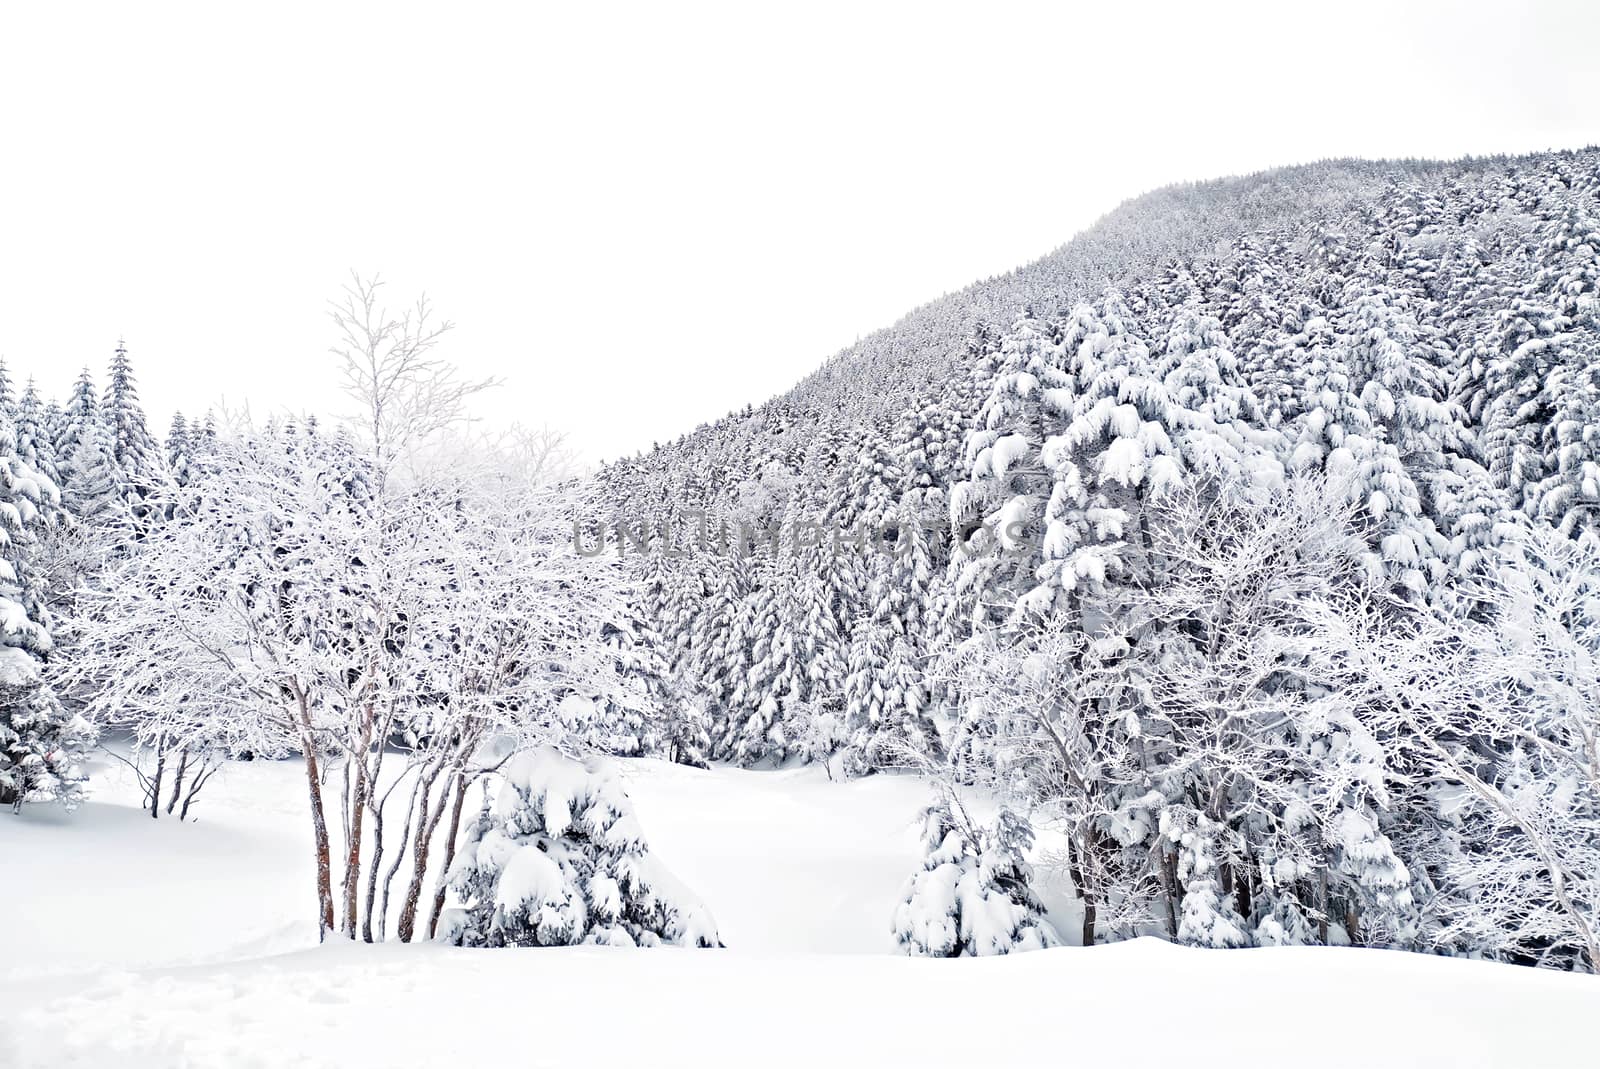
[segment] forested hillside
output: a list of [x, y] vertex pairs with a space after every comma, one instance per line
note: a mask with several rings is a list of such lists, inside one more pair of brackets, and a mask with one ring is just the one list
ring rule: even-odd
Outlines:
[[[921, 821], [923, 858], [884, 920], [907, 954], [980, 955], [1153, 934], [1191, 945], [1361, 944], [1592, 970], [1600, 963], [1600, 151], [1453, 164], [1331, 163], [1164, 191], [1131, 202], [1040, 263], [934, 302], [834, 359], [787, 394], [585, 478], [571, 478], [552, 437], [467, 434], [474, 384], [433, 351], [448, 330], [422, 302], [393, 315], [359, 277], [331, 307], [337, 364], [357, 419], [175, 420], [164, 444], [147, 429], [127, 351], [118, 346], [103, 394], [86, 370], [61, 406], [0, 380], [0, 802], [81, 801], [97, 731], [126, 732], [145, 811], [187, 822], [202, 788], [233, 761], [297, 757], [304, 766], [319, 932], [369, 940], [447, 937], [478, 945], [719, 941], [716, 927], [658, 863], [594, 755], [662, 757], [687, 765], [819, 763], [833, 779], [910, 769], [936, 788]], [[1033, 884], [1039, 870], [1074, 903], [1065, 913]], [[468, 797], [492, 783], [497, 807], [474, 818]]]
[[[709, 757], [753, 764], [803, 757], [850, 775], [906, 764], [999, 789], [1015, 806], [1069, 834], [1066, 863], [1085, 903], [1083, 940], [1147, 930], [1202, 944], [1347, 941], [1594, 965], [1600, 889], [1600, 774], [1595, 721], [1600, 620], [1600, 151], [1442, 164], [1332, 162], [1157, 192], [1129, 203], [1039, 263], [934, 302], [834, 358], [788, 393], [600, 472], [600, 524], [639, 571], [639, 666], [684, 714], [660, 729]], [[930, 817], [932, 853], [954, 832], [986, 866], [1028, 832], [1018, 824], [976, 830], [945, 813]]]

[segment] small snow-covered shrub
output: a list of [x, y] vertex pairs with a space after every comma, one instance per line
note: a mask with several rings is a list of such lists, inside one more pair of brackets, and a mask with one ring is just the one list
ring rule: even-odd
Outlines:
[[450, 886], [462, 905], [443, 915], [440, 939], [461, 946], [554, 946], [579, 944], [721, 946], [710, 911], [649, 852], [630, 802], [615, 775], [595, 762], [580, 762], [547, 747], [515, 755], [503, 769], [503, 782], [494, 800], [471, 826], [449, 874]]
[[892, 921], [900, 948], [909, 955], [943, 957], [995, 955], [1058, 946], [1061, 940], [1045, 916], [1044, 907], [1028, 884], [1032, 872], [1022, 857], [1033, 836], [1024, 818], [1003, 809], [993, 826], [971, 829], [956, 820], [948, 801], [928, 807], [923, 813], [925, 857], [922, 867], [907, 883]]

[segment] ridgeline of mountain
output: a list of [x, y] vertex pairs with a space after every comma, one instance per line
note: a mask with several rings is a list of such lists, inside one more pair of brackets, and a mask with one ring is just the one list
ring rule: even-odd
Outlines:
[[[935, 666], [986, 627], [1082, 612], [1081, 596], [1159, 573], [1146, 537], [1134, 535], [1147, 499], [1206, 479], [1272, 485], [1312, 472], [1343, 486], [1369, 543], [1371, 571], [1408, 598], [1442, 604], [1516, 524], [1548, 524], [1575, 538], [1600, 532], [1600, 151], [1588, 150], [1447, 163], [1333, 161], [1160, 190], [1128, 202], [1039, 262], [932, 302], [832, 358], [789, 392], [600, 472], [606, 510], [617, 519], [681, 531], [696, 509], [752, 526], [817, 520], [844, 529], [863, 522], [898, 531], [937, 516], [950, 535], [921, 537], [905, 554], [792, 552], [748, 558], [702, 551], [677, 560], [647, 553], [644, 622], [674, 686], [704, 708], [712, 754], [742, 761], [847, 751], [856, 766], [872, 767], [904, 747], [939, 752], [962, 717]], [[979, 523], [1013, 526], [1027, 559], [980, 554], [964, 543]]]

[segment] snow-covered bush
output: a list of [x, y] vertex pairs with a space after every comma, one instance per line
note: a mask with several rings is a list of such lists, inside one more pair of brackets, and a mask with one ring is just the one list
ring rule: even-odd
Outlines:
[[470, 827], [449, 875], [451, 888], [462, 904], [442, 917], [440, 939], [461, 946], [554, 946], [579, 944], [721, 946], [715, 923], [706, 907], [651, 854], [620, 781], [596, 762], [579, 762], [549, 747], [515, 755], [502, 770], [503, 781], [494, 800]]
[[921, 869], [908, 880], [892, 918], [898, 946], [908, 955], [938, 957], [985, 956], [1052, 947], [1061, 942], [1030, 886], [1031, 871], [1022, 855], [1033, 839], [1026, 820], [1003, 808], [992, 826], [975, 827], [946, 800], [925, 808], [922, 816], [925, 856]]

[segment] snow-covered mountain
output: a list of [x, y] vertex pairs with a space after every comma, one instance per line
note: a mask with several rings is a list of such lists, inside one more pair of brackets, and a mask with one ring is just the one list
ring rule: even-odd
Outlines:
[[[639, 566], [644, 588], [637, 638], [665, 688], [684, 699], [709, 757], [753, 764], [805, 757], [854, 774], [907, 763], [999, 787], [1074, 829], [1073, 879], [1101, 901], [1100, 931], [1160, 928], [1188, 942], [1346, 940], [1558, 960], [1593, 940], [1594, 903], [1557, 905], [1530, 888], [1542, 868], [1593, 896], [1600, 776], [1562, 687], [1592, 688], [1600, 502], [1600, 151], [1451, 163], [1335, 161], [1159, 191], [1129, 202], [1039, 263], [935, 301], [835, 357], [789, 392], [602, 471], [598, 526]], [[1495, 858], [1507, 840], [1523, 844], [1517, 861]]]
[[[960, 523], [990, 516], [1022, 491], [1029, 525], [1047, 526], [1044, 508], [1068, 458], [1045, 458], [1045, 442], [1062, 432], [1091, 433], [1082, 419], [1104, 398], [1134, 405], [1139, 423], [1131, 437], [1101, 425], [1070, 461], [1104, 483], [1154, 464], [1153, 478], [1189, 479], [1218, 458], [1294, 471], [1356, 465], [1377, 551], [1396, 583], [1421, 590], [1498, 538], [1497, 525], [1525, 516], [1576, 534], [1600, 528], [1595, 410], [1600, 219], [1600, 152], [1588, 151], [1452, 163], [1336, 161], [1157, 191], [1126, 203], [1088, 231], [1035, 264], [928, 304], [835, 357], [785, 395], [716, 422], [601, 473], [611, 519], [697, 535], [697, 508], [755, 528], [789, 518], [844, 527], [913, 505], [919, 516], [949, 514], [956, 532], [927, 549], [924, 584], [940, 587]], [[735, 698], [733, 680], [750, 667], [693, 656], [701, 632], [757, 615], [768, 598], [804, 596], [796, 569], [741, 566], [726, 592], [691, 563], [665, 568], [653, 609], [683, 672], [705, 686], [721, 730], [716, 751], [752, 759], [797, 745], [795, 733], [776, 730], [786, 711], [762, 715], [759, 683]], [[859, 629], [866, 590], [833, 591], [830, 616], [842, 660]], [[1235, 441], [1229, 446], [1176, 432], [1198, 413]], [[950, 591], [918, 589], [907, 596], [919, 612], [940, 605]], [[1151, 442], [1148, 425], [1164, 428], [1168, 442]], [[891, 632], [928, 631], [879, 620]]]

